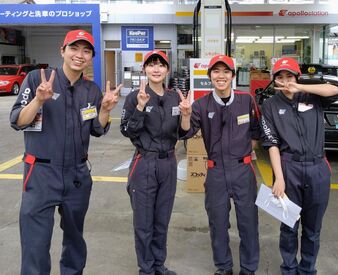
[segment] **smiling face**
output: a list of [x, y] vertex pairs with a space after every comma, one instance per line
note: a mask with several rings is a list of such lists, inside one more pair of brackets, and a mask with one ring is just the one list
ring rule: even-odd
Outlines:
[[216, 92], [220, 97], [229, 96], [230, 96], [231, 88], [231, 83], [234, 77], [232, 70], [229, 69], [224, 63], [220, 62], [215, 64], [212, 68], [210, 72], [210, 79], [214, 87]]
[[91, 63], [93, 56], [93, 51], [92, 47], [88, 42], [80, 40], [73, 43], [63, 48], [61, 48], [61, 54], [64, 60], [63, 68], [65, 72], [82, 73], [84, 69], [86, 69]]
[[162, 84], [164, 80], [169, 72], [169, 69], [166, 63], [162, 61], [158, 58], [155, 58], [148, 61], [144, 66], [144, 70], [150, 84]]

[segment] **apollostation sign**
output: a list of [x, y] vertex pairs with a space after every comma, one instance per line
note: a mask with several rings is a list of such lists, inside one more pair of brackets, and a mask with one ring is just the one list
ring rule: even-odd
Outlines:
[[293, 17], [298, 16], [327, 16], [329, 15], [328, 11], [303, 11], [305, 10], [297, 11], [292, 11], [285, 9], [281, 9], [278, 14], [280, 16], [289, 16]]

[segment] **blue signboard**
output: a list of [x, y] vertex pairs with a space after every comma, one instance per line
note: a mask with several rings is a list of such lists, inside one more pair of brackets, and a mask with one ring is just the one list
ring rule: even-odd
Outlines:
[[122, 50], [125, 51], [133, 51], [138, 50], [145, 51], [149, 51], [154, 49], [153, 27], [151, 26], [122, 26], [121, 32], [122, 38], [121, 37], [122, 43]]
[[34, 4], [36, 5], [10, 4], [0, 4], [0, 24], [7, 25], [27, 25], [51, 24], [70, 25], [91, 25], [92, 30], [92, 34], [94, 38], [94, 46], [97, 54], [93, 60], [94, 80], [101, 88], [101, 58], [100, 15], [99, 4], [58, 4], [42, 5]]

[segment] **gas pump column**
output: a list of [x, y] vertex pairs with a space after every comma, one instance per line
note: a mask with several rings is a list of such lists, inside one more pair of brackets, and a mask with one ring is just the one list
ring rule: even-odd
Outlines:
[[217, 54], [225, 54], [225, 43], [224, 39], [225, 35], [225, 0], [202, 0], [201, 3], [201, 58], [211, 58]]
[[[195, 100], [211, 92], [212, 88], [211, 83], [207, 75], [208, 63], [213, 56], [219, 54], [225, 54], [225, 4], [224, 0], [202, 0], [200, 10], [201, 8], [201, 58], [190, 58], [190, 90], [192, 94], [191, 101]], [[208, 158], [204, 146], [204, 145], [200, 131], [195, 136], [187, 141], [187, 173], [186, 190], [189, 192], [204, 192], [204, 184], [207, 171], [205, 163]]]

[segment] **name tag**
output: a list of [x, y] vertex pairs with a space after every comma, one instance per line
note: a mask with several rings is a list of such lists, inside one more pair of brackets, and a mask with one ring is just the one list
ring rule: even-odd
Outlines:
[[239, 125], [247, 123], [251, 122], [250, 121], [250, 119], [249, 114], [245, 114], [245, 115], [238, 116], [237, 119], [237, 124]]
[[40, 108], [35, 117], [33, 121], [30, 126], [24, 129], [23, 131], [27, 131], [38, 132], [42, 131], [42, 119], [43, 117], [42, 108]]
[[172, 107], [172, 116], [176, 116], [180, 115], [180, 110], [178, 106], [174, 106], [176, 107]]
[[88, 107], [84, 108], [83, 108], [80, 110], [82, 119], [84, 121], [86, 121], [94, 118], [97, 117], [98, 113], [97, 115], [97, 110], [96, 106], [90, 106], [90, 104], [88, 104]]
[[313, 104], [298, 103], [298, 110], [299, 112], [303, 112], [313, 109]]

